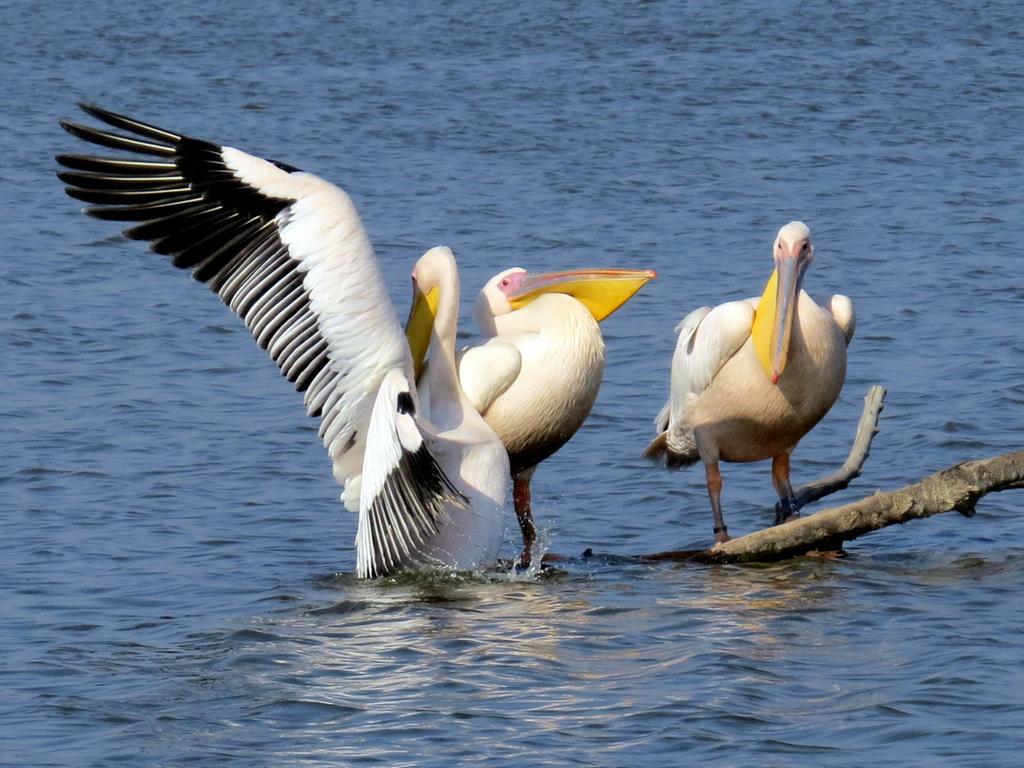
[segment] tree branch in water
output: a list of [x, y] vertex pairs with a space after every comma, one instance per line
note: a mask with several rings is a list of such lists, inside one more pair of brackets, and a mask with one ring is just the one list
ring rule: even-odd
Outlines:
[[[705, 550], [676, 550], [641, 556], [644, 561], [692, 561], [710, 563], [767, 562], [817, 552], [841, 551], [843, 542], [888, 526], [951, 511], [973, 516], [976, 503], [986, 494], [1013, 488], [1024, 488], [1024, 450], [984, 459], [960, 463], [898, 490], [887, 492], [878, 491], [860, 501], [829, 509], [739, 537]], [[797, 508], [845, 488], [860, 474], [869, 453], [886, 392], [883, 387], [876, 385], [869, 390], [851, 452], [842, 467], [833, 474], [795, 489], [793, 499]]]
[[741, 562], [770, 561], [806, 554], [813, 551], [839, 550], [843, 542], [887, 526], [952, 511], [971, 517], [979, 499], [989, 493], [1015, 488], [1024, 488], [1024, 450], [984, 459], [964, 462], [940, 471], [918, 482], [895, 491], [885, 492], [878, 491], [864, 499], [740, 537], [708, 550], [667, 552], [646, 556], [640, 559], [658, 561]]
[[[862, 468], [869, 454], [873, 438], [878, 432], [877, 423], [886, 393], [885, 388], [879, 385], [873, 385], [865, 397], [864, 407], [850, 454], [840, 469], [826, 477], [800, 486], [793, 491], [792, 506], [798, 510], [810, 503], [848, 487], [851, 481], [862, 474]], [[777, 519], [786, 515], [780, 504], [776, 504]]]

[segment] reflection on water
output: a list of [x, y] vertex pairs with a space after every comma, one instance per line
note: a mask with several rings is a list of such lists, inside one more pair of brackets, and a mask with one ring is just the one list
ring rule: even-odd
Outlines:
[[[220, 650], [220, 666], [244, 692], [248, 716], [266, 724], [301, 724], [312, 736], [343, 721], [348, 740], [324, 748], [323, 757], [344, 760], [361, 756], [367, 743], [390, 742], [381, 759], [416, 756], [424, 740], [457, 753], [462, 742], [487, 737], [487, 753], [503, 760], [534, 759], [538, 745], [575, 738], [635, 748], [654, 742], [673, 753], [707, 757], [721, 754], [742, 733], [759, 732], [766, 753], [827, 755], [882, 744], [898, 751], [908, 732], [900, 723], [922, 705], [897, 695], [922, 667], [921, 654], [892, 640], [895, 622], [907, 619], [896, 595], [909, 565], [858, 563], [856, 557], [845, 561], [804, 560], [764, 567], [575, 567], [554, 579], [531, 581], [460, 577], [404, 578], [388, 585], [361, 585], [344, 576], [321, 581], [325, 606], [284, 610], [262, 620], [260, 636], [235, 633]], [[924, 681], [950, 705], [989, 709], [989, 705], [967, 692], [962, 675]], [[931, 616], [917, 614], [940, 632], [950, 626], [935, 610]], [[935, 571], [980, 567], [950, 558]], [[818, 732], [823, 717], [833, 722], [831, 738]], [[889, 604], [877, 615], [866, 611], [874, 603]], [[864, 625], [854, 628], [847, 619], [860, 614]], [[631, 735], [641, 722], [644, 740]], [[878, 729], [878, 716], [894, 723]], [[948, 684], [960, 693], [940, 692]]]

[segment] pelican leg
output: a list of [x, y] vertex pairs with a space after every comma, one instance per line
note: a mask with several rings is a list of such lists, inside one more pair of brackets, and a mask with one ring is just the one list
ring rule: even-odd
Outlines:
[[513, 474], [513, 494], [515, 511], [520, 525], [523, 541], [523, 551], [518, 562], [518, 567], [527, 568], [531, 565], [532, 547], [536, 541], [537, 535], [532, 515], [530, 483], [534, 468]]
[[723, 481], [717, 461], [705, 464], [707, 488], [713, 512], [715, 543], [723, 543], [731, 539], [724, 521], [720, 498], [723, 485]]
[[773, 457], [772, 468], [772, 474], [773, 484], [780, 500], [776, 506], [776, 514], [775, 521], [776, 525], [799, 518], [799, 508], [796, 503], [790, 480], [790, 458], [788, 452]]

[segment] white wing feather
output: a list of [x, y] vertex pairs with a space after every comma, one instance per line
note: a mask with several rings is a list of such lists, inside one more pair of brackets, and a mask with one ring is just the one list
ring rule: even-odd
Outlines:
[[856, 327], [856, 317], [852, 301], [847, 296], [837, 294], [830, 297], [824, 306], [828, 307], [836, 323], [843, 332], [847, 346], [848, 346], [854, 335]]
[[712, 308], [702, 307], [688, 314], [678, 327], [679, 335], [672, 363], [670, 393], [670, 400], [662, 412], [665, 422], [661, 429], [672, 427], [672, 431], [687, 430], [687, 411], [697, 396], [709, 387], [720, 369], [739, 349], [749, 336], [755, 313], [756, 301], [744, 300], [722, 304]]
[[459, 361], [459, 377], [462, 389], [478, 413], [484, 415], [493, 402], [513, 384], [521, 371], [522, 361], [521, 353], [514, 343], [496, 336], [480, 346], [465, 348]]
[[372, 397], [385, 373], [396, 368], [411, 374], [411, 356], [369, 241], [354, 206], [343, 191], [313, 176], [317, 189], [313, 188], [288, 209], [290, 216], [282, 229], [282, 240], [306, 274], [303, 282], [309, 293], [311, 310], [328, 345], [332, 376], [324, 379], [323, 391], [307, 390], [305, 401], [308, 407], [320, 397], [325, 397], [320, 435], [331, 458], [335, 478], [346, 487], [342, 498], [349, 509], [356, 510], [366, 434], [372, 407]]

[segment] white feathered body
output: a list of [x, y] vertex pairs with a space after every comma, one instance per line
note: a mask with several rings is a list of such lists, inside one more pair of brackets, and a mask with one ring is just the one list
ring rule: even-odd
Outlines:
[[[460, 376], [463, 387], [507, 449], [513, 474], [528, 469], [552, 455], [579, 429], [591, 411], [600, 387], [605, 363], [605, 349], [598, 322], [582, 304], [570, 296], [554, 293], [538, 297], [527, 309], [511, 315], [494, 317], [498, 335], [485, 345], [467, 351], [461, 361]], [[548, 320], [528, 326], [523, 320], [526, 312]], [[519, 359], [518, 369], [514, 364], [516, 351]]]
[[468, 505], [448, 505], [449, 520], [424, 547], [425, 557], [462, 570], [471, 570], [495, 562], [503, 538], [508, 515], [506, 505], [509, 469], [508, 457], [501, 442], [460, 389], [458, 399], [438, 396], [438, 392], [451, 391], [451, 384], [441, 383], [442, 378], [455, 380], [456, 372], [448, 369], [449, 363], [443, 355], [432, 355], [426, 372], [420, 382], [421, 408], [435, 431], [428, 439], [429, 447], [456, 486], [470, 500]]
[[451, 479], [470, 501], [468, 505], [448, 505], [449, 520], [424, 547], [425, 561], [433, 560], [458, 570], [468, 571], [490, 566], [497, 560], [509, 515], [506, 502], [508, 491], [508, 459], [503, 447], [488, 428], [489, 436], [482, 432], [474, 437], [475, 429], [459, 429], [457, 434], [442, 432], [430, 444], [441, 465], [449, 468]]
[[[855, 321], [851, 302], [844, 296], [832, 296], [823, 308], [801, 290], [793, 325], [788, 363], [777, 385], [772, 384], [758, 361], [751, 334], [758, 298], [733, 302], [694, 311], [682, 321], [672, 365], [671, 399], [657, 419], [658, 430], [665, 430], [662, 446], [671, 465], [685, 465], [698, 460], [744, 462], [756, 461], [791, 452], [802, 437], [827, 413], [840, 394], [846, 371], [846, 347], [853, 334]], [[647, 455], [657, 455], [657, 438]]]

